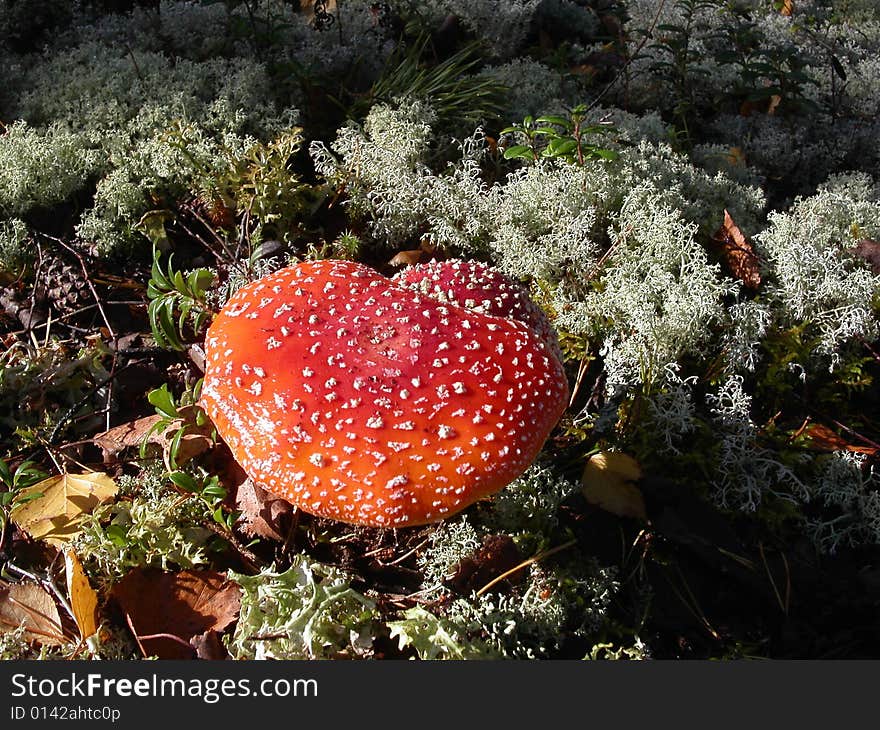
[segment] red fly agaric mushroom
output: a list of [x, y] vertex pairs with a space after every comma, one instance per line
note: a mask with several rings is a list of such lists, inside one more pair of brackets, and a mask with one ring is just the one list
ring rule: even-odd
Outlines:
[[497, 270], [482, 263], [473, 261], [451, 260], [437, 261], [409, 266], [393, 277], [394, 282], [421, 292], [439, 301], [458, 305], [477, 312], [519, 320], [528, 326], [549, 344], [561, 362], [562, 356], [554, 330], [543, 310], [532, 300], [525, 289]]
[[238, 461], [256, 483], [310, 513], [356, 524], [397, 527], [438, 521], [503, 488], [529, 467], [565, 408], [568, 390], [562, 364], [548, 341], [524, 322], [443, 302], [389, 280], [368, 267], [353, 262], [326, 260], [289, 266], [239, 290], [215, 318], [206, 337], [206, 369], [201, 403]]

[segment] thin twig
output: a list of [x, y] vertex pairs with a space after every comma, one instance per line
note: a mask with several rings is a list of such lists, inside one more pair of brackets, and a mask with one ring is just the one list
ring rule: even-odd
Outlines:
[[666, 2], [666, 0], [661, 0], [657, 7], [657, 11], [652, 22], [640, 44], [636, 48], [634, 52], [628, 57], [615, 76], [606, 86], [592, 101], [588, 106], [586, 111], [588, 112], [597, 106], [600, 100], [605, 96], [628, 69], [630, 65], [637, 57], [647, 42], [652, 36]]
[[524, 561], [496, 577], [476, 592], [476, 596], [481, 596], [495, 585], [515, 573], [547, 557], [570, 547], [577, 543], [576, 539], [571, 540], [555, 547], [542, 552]]
[[785, 615], [788, 615], [788, 608], [787, 595], [785, 602], [783, 599], [779, 591], [772, 573], [766, 558], [762, 542], [758, 542], [758, 546], [760, 555], [767, 575], [780, 608]]

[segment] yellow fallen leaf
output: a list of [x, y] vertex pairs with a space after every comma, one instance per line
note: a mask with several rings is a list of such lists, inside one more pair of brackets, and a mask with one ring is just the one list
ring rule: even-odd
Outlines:
[[586, 464], [581, 481], [582, 491], [587, 501], [613, 514], [624, 517], [631, 517], [646, 520], [647, 516], [643, 496], [633, 482], [641, 478], [641, 469], [637, 461], [628, 455], [616, 452], [599, 452], [591, 457]]
[[97, 632], [97, 610], [98, 598], [97, 594], [91, 586], [84, 572], [81, 562], [72, 548], [66, 548], [64, 552], [68, 593], [72, 611], [83, 642]]
[[15, 584], [0, 585], [0, 633], [16, 631], [21, 626], [24, 630], [24, 638], [29, 641], [34, 641], [47, 645], [59, 645], [68, 641], [63, 633], [60, 616], [52, 596], [39, 585], [32, 583], [17, 583]]
[[83, 515], [91, 512], [100, 504], [113, 498], [117, 492], [117, 487], [111, 476], [96, 472], [83, 474], [65, 474], [45, 479], [23, 490], [21, 496], [40, 495], [21, 504], [11, 511], [10, 518], [16, 525], [35, 539], [43, 540], [58, 547], [80, 533], [79, 527]]

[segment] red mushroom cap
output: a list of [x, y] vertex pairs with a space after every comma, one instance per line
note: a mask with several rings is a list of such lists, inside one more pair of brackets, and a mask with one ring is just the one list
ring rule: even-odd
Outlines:
[[530, 297], [526, 289], [496, 269], [477, 261], [452, 260], [436, 261], [409, 266], [391, 278], [395, 283], [413, 289], [442, 302], [453, 304], [481, 313], [518, 320], [532, 329], [548, 343], [561, 361], [562, 357], [559, 349], [555, 331], [545, 313]]
[[396, 284], [361, 264], [333, 260], [301, 263], [278, 271], [239, 290], [216, 317], [206, 337], [206, 369], [201, 403], [237, 459], [254, 482], [310, 513], [356, 524], [397, 527], [438, 521], [501, 489], [529, 467], [566, 406], [568, 387], [561, 364], [545, 340], [521, 322], [446, 304]]

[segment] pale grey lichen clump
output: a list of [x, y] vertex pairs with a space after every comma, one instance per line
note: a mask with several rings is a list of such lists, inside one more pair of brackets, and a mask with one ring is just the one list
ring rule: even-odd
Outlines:
[[662, 376], [666, 366], [703, 343], [709, 337], [709, 325], [723, 317], [721, 298], [732, 290], [732, 283], [722, 280], [718, 266], [709, 264], [705, 250], [695, 239], [696, 224], [687, 222], [679, 211], [658, 205], [648, 189], [635, 189], [623, 204], [612, 237], [612, 253], [605, 268], [601, 289], [589, 292], [580, 302], [564, 302], [559, 319], [559, 325], [571, 331], [601, 334], [608, 389], [612, 391], [638, 384], [649, 386]]
[[4, 216], [20, 216], [38, 207], [48, 207], [66, 200], [73, 193], [85, 187], [87, 180], [98, 168], [99, 156], [96, 150], [92, 149], [81, 133], [67, 130], [61, 123], [53, 124], [45, 130], [36, 129], [23, 121], [11, 123], [0, 137], [0, 213]]
[[831, 178], [814, 196], [798, 199], [788, 211], [770, 213], [768, 228], [755, 237], [776, 278], [768, 293], [783, 312], [783, 324], [806, 323], [815, 333], [817, 354], [826, 357], [832, 369], [840, 362], [842, 347], [857, 337], [873, 339], [878, 333], [877, 314], [872, 308], [872, 300], [880, 288], [880, 276], [873, 274], [851, 250], [860, 240], [877, 238], [880, 233], [880, 199], [873, 181], [864, 174]]
[[812, 499], [835, 511], [830, 518], [811, 517], [807, 521], [807, 531], [821, 551], [832, 554], [841, 548], [877, 543], [880, 538], [880, 478], [874, 465], [867, 464], [867, 455], [845, 451], [836, 451], [817, 460], [816, 472], [810, 487]]
[[210, 517], [210, 509], [195, 495], [185, 498], [166, 480], [160, 466], [153, 464], [147, 466], [135, 477], [124, 475], [118, 479], [120, 497], [112, 503], [103, 505], [84, 517], [81, 534], [76, 539], [74, 544], [78, 554], [89, 567], [91, 575], [100, 577], [101, 581], [113, 581], [120, 578], [131, 568], [193, 569], [210, 565], [212, 556], [210, 543], [214, 533], [204, 526]]
[[620, 589], [618, 573], [570, 546], [556, 558], [534, 562], [523, 570], [522, 579], [502, 591], [481, 591], [482, 586], [473, 586], [470, 592], [457, 593], [452, 587], [459, 564], [475, 555], [488, 537], [509, 535], [524, 556], [538, 555], [540, 551], [559, 546], [560, 507], [578, 488], [548, 465], [536, 464], [472, 515], [464, 515], [437, 525], [416, 558], [423, 580], [420, 595], [427, 600], [443, 600], [440, 612], [430, 612], [420, 607], [408, 609], [400, 620], [389, 622], [392, 638], [424, 659], [508, 658], [541, 658], [558, 650], [564, 638], [573, 639], [593, 635], [605, 621], [611, 601]]
[[[131, 16], [110, 14], [96, 19], [71, 8], [71, 22], [48, 40], [45, 50], [15, 63], [0, 50], [0, 67], [5, 83], [0, 95], [5, 120], [15, 120], [0, 137], [0, 214], [20, 215], [36, 207], [57, 204], [76, 192], [96, 185], [93, 203], [84, 210], [76, 232], [106, 254], [144, 241], [133, 232], [133, 224], [150, 208], [152, 191], [185, 192], [204, 171], [222, 169], [223, 154], [245, 149], [257, 139], [273, 138], [299, 121], [298, 92], [292, 88], [293, 104], [279, 102], [269, 71], [269, 63], [244, 40], [236, 40], [229, 23], [248, 23], [244, 8], [165, 1], [157, 14], [136, 8]], [[339, 23], [345, 32], [319, 33], [293, 5], [277, 4], [266, 17], [274, 17], [272, 64], [289, 63], [318, 74], [344, 74], [353, 66], [368, 79], [379, 74], [392, 46], [387, 37], [376, 30], [370, 2], [354, 0], [340, 4]], [[183, 137], [171, 133], [183, 128]]]
[[[626, 196], [639, 184], [652, 184], [652, 198], [681, 209], [684, 220], [696, 223], [701, 230], [715, 229], [721, 221], [723, 206], [728, 204], [743, 226], [753, 227], [765, 200], [758, 189], [739, 185], [721, 174], [711, 176], [696, 168], [667, 145], [642, 141], [632, 149], [610, 139], [609, 146], [621, 150], [618, 162], [582, 167], [551, 161], [521, 168], [490, 187], [483, 182], [478, 162], [486, 152], [481, 131], [461, 144], [461, 156], [436, 173], [428, 163], [436, 118], [429, 107], [417, 101], [401, 99], [396, 105], [377, 105], [370, 111], [362, 127], [351, 125], [341, 128], [334, 143], [313, 142], [310, 150], [318, 172], [334, 185], [344, 185], [352, 213], [365, 215], [371, 236], [385, 245], [397, 247], [424, 227], [432, 243], [471, 255], [490, 254], [504, 272], [516, 277], [530, 276], [581, 279], [591, 275], [600, 251], [599, 240]], [[637, 135], [641, 126], [621, 112], [625, 125], [621, 135]], [[649, 117], [646, 128], [653, 129], [657, 119]]]
[[787, 465], [781, 462], [778, 455], [758, 443], [758, 429], [751, 416], [752, 398], [744, 390], [741, 376], [731, 376], [706, 397], [713, 424], [719, 436], [719, 455], [715, 480], [713, 484], [715, 500], [723, 507], [753, 512], [769, 494], [792, 500], [809, 500], [808, 488]]

